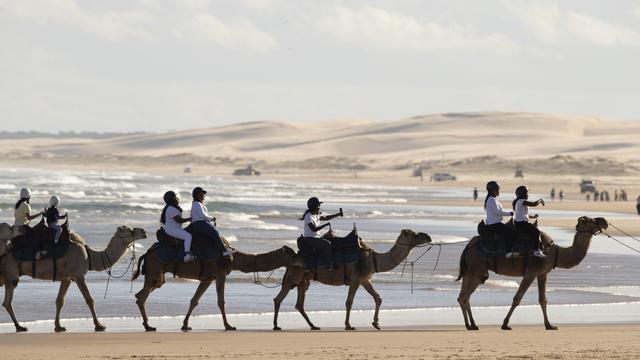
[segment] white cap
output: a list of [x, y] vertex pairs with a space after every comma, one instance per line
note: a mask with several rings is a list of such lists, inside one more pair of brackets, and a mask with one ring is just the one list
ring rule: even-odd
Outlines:
[[56, 207], [54, 206], [58, 206], [60, 202], [60, 198], [58, 196], [54, 195], [50, 198], [49, 203], [50, 205]]
[[23, 200], [25, 198], [29, 198], [31, 197], [31, 193], [29, 189], [27, 188], [22, 188], [20, 191], [20, 196]]

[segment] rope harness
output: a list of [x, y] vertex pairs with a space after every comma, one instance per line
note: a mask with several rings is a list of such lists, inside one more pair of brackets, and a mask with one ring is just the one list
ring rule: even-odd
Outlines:
[[[613, 240], [627, 248], [637, 253], [640, 253], [640, 250], [631, 246], [628, 245], [616, 238], [605, 232], [603, 232], [607, 237]], [[611, 226], [620, 232], [624, 235], [640, 243], [640, 239], [637, 238], [625, 232], [611, 223], [609, 223], [609, 226]]]
[[[421, 259], [425, 255], [434, 247], [432, 246], [438, 246], [439, 249], [435, 264], [434, 263], [433, 271], [435, 271], [439, 262], [440, 257], [443, 244], [425, 244], [416, 246], [415, 248], [428, 246], [427, 249], [422, 252], [417, 258], [412, 261], [408, 261], [408, 257], [405, 259], [401, 274], [401, 278], [403, 277], [407, 264], [409, 264], [411, 269], [411, 282], [410, 289], [412, 295], [414, 291], [414, 267], [415, 263]], [[400, 245], [409, 246], [404, 244], [398, 244]], [[377, 273], [377, 268], [376, 271]]]
[[[126, 268], [122, 274], [117, 276], [112, 274], [112, 267], [115, 263], [111, 259], [108, 254], [104, 251], [100, 253], [100, 260], [103, 267], [108, 276], [103, 297], [105, 300], [106, 298], [111, 278], [116, 279], [121, 279], [129, 272], [130, 268], [133, 274], [136, 260], [135, 244], [136, 246], [135, 239], [131, 244], [127, 244], [121, 236], [115, 235], [120, 239], [123, 246], [125, 246], [125, 249], [132, 248], [132, 255], [128, 264]], [[133, 287], [133, 278], [131, 281], [130, 293], [132, 293]], [[108, 265], [107, 267], [105, 264], [103, 253], [107, 259]], [[89, 260], [90, 265], [92, 260]]]

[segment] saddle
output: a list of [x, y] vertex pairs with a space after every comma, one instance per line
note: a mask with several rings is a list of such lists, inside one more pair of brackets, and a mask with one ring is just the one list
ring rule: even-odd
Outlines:
[[70, 244], [70, 234], [68, 220], [62, 226], [62, 233], [57, 244], [54, 243], [56, 230], [49, 228], [45, 224], [43, 219], [37, 225], [31, 228], [27, 226], [25, 233], [17, 236], [11, 240], [11, 251], [14, 257], [18, 261], [34, 261], [36, 253], [42, 251], [46, 251], [46, 254], [41, 257], [40, 260], [52, 258], [58, 258], [64, 256]]
[[[184, 240], [169, 236], [162, 227], [155, 233], [158, 241], [154, 246], [159, 252], [159, 257], [161, 261], [165, 263], [178, 262], [183, 262], [185, 254], [184, 249]], [[206, 237], [198, 235], [193, 235], [190, 225], [184, 229], [192, 235], [191, 253], [200, 260], [208, 260], [216, 258], [222, 255], [219, 249], [213, 244], [212, 240]]]
[[[360, 238], [358, 235], [355, 225], [353, 229], [349, 234], [344, 237], [335, 237], [330, 233], [325, 235], [325, 239], [327, 239], [331, 242], [332, 252], [332, 259], [334, 264], [348, 264], [357, 262], [360, 258], [363, 249], [360, 245]], [[302, 257], [306, 268], [328, 267], [330, 263], [330, 259], [326, 259], [321, 252], [306, 243], [304, 237], [300, 236], [297, 240], [298, 250], [298, 255]]]
[[[484, 257], [504, 257], [508, 252], [513, 251], [523, 255], [527, 255], [531, 254], [533, 250], [531, 246], [536, 240], [532, 234], [528, 233], [516, 232], [516, 239], [513, 239], [512, 249], [508, 249], [507, 246], [508, 239], [503, 238], [500, 234], [497, 234], [487, 230], [486, 225], [484, 221], [480, 221], [477, 228], [481, 240], [479, 243], [479, 247]], [[509, 226], [516, 227], [512, 219], [505, 225]]]

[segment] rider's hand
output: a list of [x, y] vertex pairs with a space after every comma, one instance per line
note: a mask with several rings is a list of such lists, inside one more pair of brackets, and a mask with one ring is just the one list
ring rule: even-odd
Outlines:
[[339, 213], [340, 217], [344, 217], [343, 209], [342, 208], [338, 209], [340, 210]]
[[536, 214], [532, 216], [535, 218], [536, 220], [539, 216], [539, 214]]
[[514, 216], [514, 212], [512, 210], [510, 213], [510, 216], [514, 217], [512, 216]]

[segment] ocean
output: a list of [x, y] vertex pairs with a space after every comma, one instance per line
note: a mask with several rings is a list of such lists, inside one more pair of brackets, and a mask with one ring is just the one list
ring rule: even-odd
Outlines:
[[[262, 253], [287, 245], [295, 249], [295, 241], [301, 232], [301, 222], [297, 219], [304, 211], [307, 197], [318, 196], [323, 202], [323, 212], [332, 213], [343, 207], [345, 217], [332, 220], [332, 226], [338, 235], [344, 235], [357, 225], [360, 236], [379, 252], [388, 251], [402, 229], [407, 228], [428, 233], [441, 247], [435, 246], [412, 266], [398, 266], [394, 271], [374, 275], [374, 286], [383, 299], [381, 323], [385, 325], [385, 315], [395, 327], [405, 324], [464, 324], [456, 302], [461, 283], [453, 281], [457, 275], [459, 257], [467, 239], [475, 235], [477, 222], [484, 217], [481, 202], [472, 207], [416, 205], [419, 201], [470, 198], [472, 189], [455, 187], [365, 185], [361, 184], [309, 183], [263, 180], [259, 177], [226, 179], [214, 177], [166, 176], [138, 173], [84, 171], [43, 172], [37, 169], [4, 169], [0, 175], [0, 222], [13, 222], [13, 207], [21, 187], [32, 189], [32, 210], [43, 209], [52, 193], [61, 196], [61, 212], [69, 212], [71, 226], [94, 250], [104, 248], [118, 225], [146, 228], [149, 238], [136, 243], [135, 255], [140, 256], [153, 243], [163, 205], [162, 196], [166, 190], [178, 191], [185, 209], [190, 208], [190, 191], [196, 185], [208, 190], [207, 203], [210, 213], [217, 217], [218, 230], [242, 252]], [[609, 322], [640, 320], [640, 287], [638, 283], [640, 268], [637, 255], [604, 236], [597, 236], [586, 259], [576, 268], [568, 270], [557, 269], [550, 274], [547, 293], [552, 321], [555, 316], [566, 322], [585, 322], [584, 311], [589, 311], [595, 321]], [[119, 330], [141, 330], [139, 314], [133, 294], [142, 287], [143, 280], [130, 281], [130, 273], [119, 279], [111, 279], [107, 288], [107, 275], [103, 272], [89, 272], [87, 278], [100, 319], [109, 328]], [[229, 276], [226, 288], [226, 304], [230, 319], [249, 328], [269, 329], [274, 297], [280, 289], [254, 285], [254, 275], [234, 272]], [[14, 297], [14, 309], [18, 318], [29, 327], [51, 332], [58, 284], [22, 277]], [[147, 303], [148, 314], [166, 330], [178, 329], [198, 282], [173, 278], [167, 273], [167, 285], [152, 293]], [[476, 291], [471, 300], [475, 316], [491, 323], [500, 323], [521, 280], [492, 274], [490, 279]], [[307, 294], [305, 306], [311, 317], [328, 326], [341, 326], [347, 287], [333, 287], [313, 282]], [[76, 287], [72, 285], [67, 295], [62, 315], [72, 330], [92, 330], [88, 308]], [[560, 245], [567, 246], [573, 240], [573, 233], [562, 229], [544, 227], [544, 219], [556, 217], [602, 216], [608, 219], [626, 218], [627, 214], [541, 210], [541, 225]], [[214, 290], [212, 286], [200, 301], [194, 322], [210, 329], [222, 329]], [[523, 300], [523, 309], [515, 311], [514, 322], [542, 322], [537, 305], [537, 288], [534, 284]], [[370, 296], [362, 288], [356, 296], [354, 321], [369, 323], [374, 305]], [[293, 290], [282, 305], [282, 327], [305, 328], [294, 308], [296, 296]], [[258, 274], [267, 286], [276, 286], [285, 271]], [[114, 276], [125, 272], [133, 253], [124, 255], [113, 269]], [[0, 310], [0, 332], [14, 331], [8, 313]], [[407, 259], [415, 260], [427, 248], [418, 248]], [[633, 239], [620, 238], [632, 246]]]

